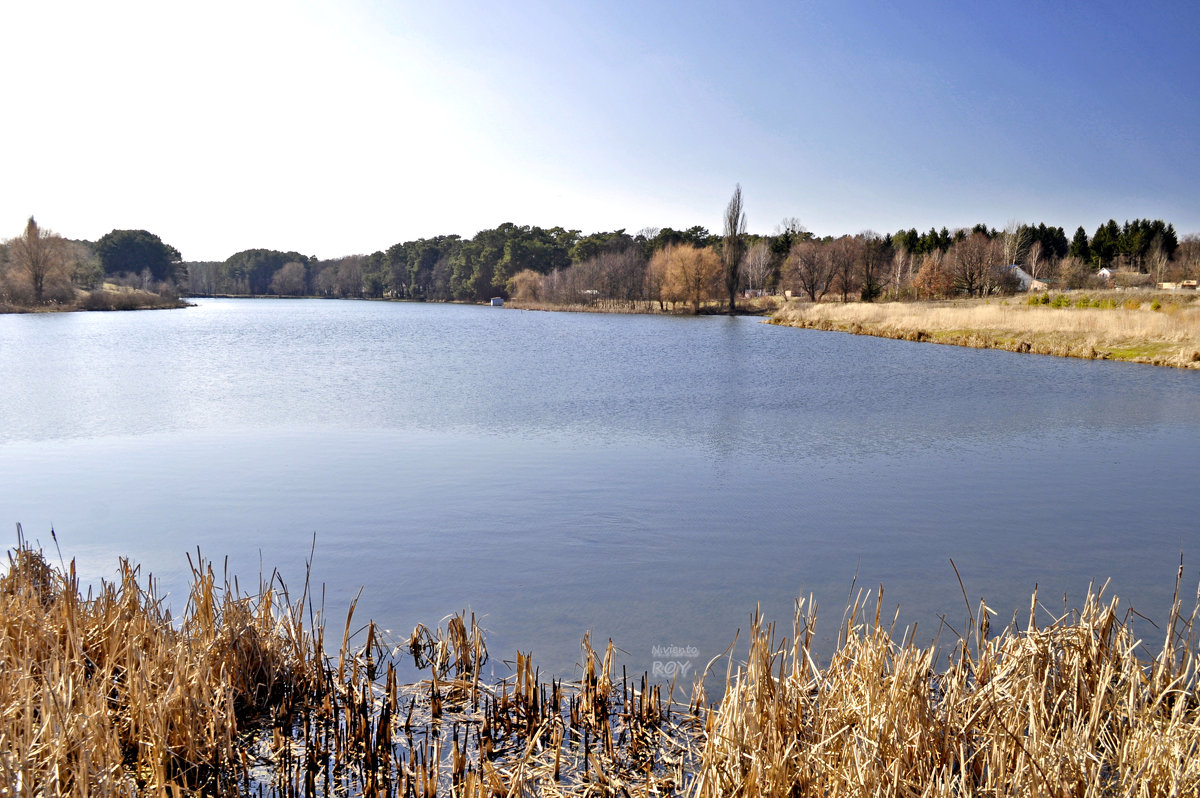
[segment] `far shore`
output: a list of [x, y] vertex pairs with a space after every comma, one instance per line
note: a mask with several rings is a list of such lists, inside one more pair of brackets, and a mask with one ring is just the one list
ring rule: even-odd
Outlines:
[[923, 342], [1077, 358], [1116, 360], [1179, 368], [1200, 368], [1200, 298], [1192, 293], [1104, 292], [1049, 294], [1042, 304], [1041, 295], [917, 302], [869, 303], [788, 303], [770, 318], [772, 324]]

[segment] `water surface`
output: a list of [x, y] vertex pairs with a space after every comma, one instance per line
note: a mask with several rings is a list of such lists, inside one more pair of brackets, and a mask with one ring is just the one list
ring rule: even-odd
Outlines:
[[143, 564], [178, 609], [184, 604], [188, 553], [198, 549], [250, 585], [275, 568], [298, 591], [311, 550], [318, 595], [338, 632], [350, 600], [363, 588], [357, 618], [374, 618], [401, 639], [416, 625], [467, 607], [482, 616], [499, 675], [518, 647], [551, 672], [571, 674], [583, 631], [614, 641], [631, 671], [654, 667], [656, 645], [696, 649], [692, 668], [724, 649], [758, 606], [788, 627], [794, 598], [811, 594], [821, 607], [821, 640], [830, 641], [852, 585], [885, 589], [884, 604], [929, 640], [943, 615], [958, 629], [967, 613], [950, 560], [957, 565], [973, 603], [983, 596], [1004, 617], [1027, 609], [1033, 586], [1052, 610], [1074, 601], [1096, 580], [1154, 619], [1163, 617], [1182, 551], [1191, 587], [1197, 582], [1200, 373], [938, 346], [763, 325], [758, 319], [549, 314], [477, 307], [314, 300], [205, 300], [187, 310], [0, 317], [0, 516], [49, 546], [50, 527], [88, 580], [113, 576], [119, 555]]

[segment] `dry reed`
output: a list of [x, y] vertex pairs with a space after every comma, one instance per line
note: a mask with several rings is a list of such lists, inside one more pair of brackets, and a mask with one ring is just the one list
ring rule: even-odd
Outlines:
[[1200, 303], [1186, 298], [1166, 298], [1155, 311], [1149, 301], [1136, 307], [1120, 305], [1121, 300], [1108, 302], [1118, 306], [1108, 308], [1022, 304], [1015, 300], [967, 300], [903, 303], [792, 303], [773, 315], [772, 323], [909, 340], [1083, 358], [1121, 360], [1187, 368], [1200, 368]]
[[[474, 615], [449, 615], [443, 629], [418, 626], [405, 644], [392, 647], [372, 622], [353, 635], [353, 603], [336, 657], [326, 656], [319, 612], [302, 622], [308, 589], [293, 603], [277, 579], [268, 580], [254, 598], [217, 585], [211, 563], [195, 561], [193, 590], [183, 618], [175, 622], [126, 561], [117, 580], [83, 596], [72, 564], [58, 569], [21, 539], [0, 582], [0, 796], [84, 795], [459, 796], [573, 795], [806, 796], [1033, 796], [1188, 795], [1200, 792], [1200, 702], [1196, 679], [1195, 611], [1185, 616], [1177, 595], [1158, 653], [1149, 657], [1114, 599], [1092, 590], [1079, 611], [1041, 623], [1035, 594], [1027, 623], [992, 634], [989, 609], [981, 602], [966, 635], [943, 647], [917, 645], [882, 616], [882, 600], [860, 595], [846, 613], [831, 660], [822, 668], [812, 647], [816, 613], [812, 602], [798, 602], [790, 642], [756, 615], [745, 662], [729, 660], [723, 699], [707, 706], [700, 677], [686, 708], [646, 676], [617, 675], [612, 642], [598, 650], [583, 636], [579, 681], [545, 680], [526, 653], [516, 653], [513, 676], [493, 685], [480, 683], [488, 652]], [[430, 677], [407, 686], [397, 683], [397, 658], [405, 651]]]

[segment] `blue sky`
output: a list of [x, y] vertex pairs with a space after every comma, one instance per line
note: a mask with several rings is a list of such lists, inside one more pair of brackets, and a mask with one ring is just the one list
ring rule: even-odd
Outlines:
[[607, 3], [216, 0], [188, 5], [150, 0], [47, 0], [0, 9], [0, 28], [10, 32], [0, 58], [9, 111], [0, 136], [8, 161], [0, 197], [0, 236], [17, 235], [28, 216], [69, 237], [94, 239], [114, 228], [149, 228], [192, 259], [220, 259], [249, 247], [292, 249], [322, 257], [368, 252], [416, 237], [477, 231], [507, 221], [592, 231], [701, 224], [715, 231], [735, 183], [743, 186], [750, 232], [769, 233], [788, 216], [820, 235], [1020, 221], [1093, 229], [1107, 219], [1164, 218], [1184, 233], [1200, 232], [1200, 6], [1189, 3], [945, 2]]

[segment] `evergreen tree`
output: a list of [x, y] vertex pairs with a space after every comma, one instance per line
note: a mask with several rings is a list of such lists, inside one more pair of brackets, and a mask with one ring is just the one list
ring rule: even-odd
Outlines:
[[1091, 261], [1091, 250], [1088, 236], [1084, 228], [1080, 225], [1077, 229], [1069, 246], [1068, 253], [1070, 257], [1078, 258], [1085, 263]]

